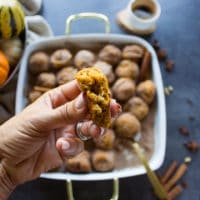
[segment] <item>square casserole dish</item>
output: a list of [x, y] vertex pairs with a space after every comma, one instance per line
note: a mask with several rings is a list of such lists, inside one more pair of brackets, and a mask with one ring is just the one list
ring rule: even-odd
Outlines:
[[[63, 36], [55, 37], [36, 42], [27, 47], [22, 60], [18, 79], [16, 99], [16, 114], [22, 111], [27, 104], [28, 100], [25, 94], [26, 88], [28, 84], [28, 61], [31, 54], [36, 51], [48, 49], [62, 48], [66, 48], [70, 46], [77, 46], [81, 48], [91, 49], [95, 47], [99, 48], [106, 44], [114, 44], [118, 46], [126, 45], [131, 44], [138, 44], [146, 48], [151, 54], [152, 78], [156, 86], [157, 90], [157, 108], [155, 117], [154, 130], [154, 148], [153, 153], [149, 161], [150, 167], [154, 170], [158, 169], [162, 164], [164, 160], [166, 144], [166, 115], [165, 100], [163, 84], [159, 65], [156, 54], [154, 50], [150, 44], [144, 40], [138, 37], [134, 36], [129, 36], [117, 34], [75, 34], [77, 35]], [[106, 172], [102, 173], [94, 172], [87, 174], [75, 174], [67, 172], [66, 173], [60, 172], [51, 172], [42, 174], [41, 177], [50, 179], [65, 180], [76, 180], [80, 181], [99, 180], [104, 180], [116, 178], [122, 178], [145, 174], [146, 172], [143, 166], [139, 165], [140, 166], [135, 166], [118, 170], [114, 170], [111, 172]]]

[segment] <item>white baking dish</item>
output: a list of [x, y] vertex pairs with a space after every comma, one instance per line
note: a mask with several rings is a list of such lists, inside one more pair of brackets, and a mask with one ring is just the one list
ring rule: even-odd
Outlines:
[[[27, 48], [22, 59], [19, 75], [17, 87], [16, 102], [16, 113], [22, 112], [27, 103], [27, 99], [25, 95], [25, 91], [28, 79], [28, 61], [31, 54], [35, 51], [43, 49], [59, 48], [66, 47], [70, 45], [76, 45], [82, 48], [90, 48], [96, 45], [101, 45], [108, 43], [117, 44], [115, 45], [138, 44], [144, 46], [151, 53], [152, 61], [152, 77], [157, 89], [157, 109], [154, 127], [154, 150], [151, 159], [148, 161], [152, 169], [155, 170], [159, 168], [163, 162], [165, 153], [166, 141], [166, 116], [165, 101], [162, 78], [159, 65], [156, 54], [154, 50], [150, 44], [144, 40], [138, 37], [134, 36], [128, 36], [116, 34], [79, 34], [77, 35], [63, 36], [55, 37], [38, 42], [36, 42], [27, 47]], [[145, 168], [141, 165], [142, 166], [135, 166], [131, 168], [127, 168], [119, 170], [115, 170], [111, 172], [102, 173], [98, 173], [94, 172], [87, 174], [57, 173], [45, 173], [40, 176], [44, 178], [63, 180], [77, 180], [81, 181], [96, 180], [102, 180], [127, 177], [134, 176], [146, 173]]]

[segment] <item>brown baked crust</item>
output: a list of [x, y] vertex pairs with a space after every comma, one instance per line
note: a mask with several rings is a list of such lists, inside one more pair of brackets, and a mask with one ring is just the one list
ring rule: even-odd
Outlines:
[[97, 150], [93, 153], [92, 158], [92, 163], [93, 167], [96, 171], [103, 172], [109, 171], [113, 170], [113, 169], [115, 165], [115, 156], [113, 151], [112, 150], [110, 151]]
[[98, 69], [95, 67], [91, 67], [93, 68], [87, 68], [83, 69], [77, 73], [75, 77], [78, 82], [80, 87], [82, 90], [86, 95], [88, 99], [88, 106], [89, 112], [91, 116], [91, 119], [99, 126], [107, 128], [111, 126], [111, 116], [109, 108], [110, 106], [110, 93], [109, 88], [108, 81], [104, 74]]
[[82, 152], [78, 155], [72, 158], [66, 160], [66, 162], [65, 162], [67, 170], [71, 171], [69, 172], [80, 173], [88, 173], [92, 171], [92, 168], [90, 160], [90, 155], [88, 151], [84, 151]]

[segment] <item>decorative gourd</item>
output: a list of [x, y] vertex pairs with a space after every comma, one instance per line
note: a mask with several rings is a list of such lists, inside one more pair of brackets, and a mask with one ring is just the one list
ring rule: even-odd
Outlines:
[[15, 67], [18, 63], [21, 57], [23, 50], [23, 46], [22, 41], [18, 38], [11, 38], [13, 39], [3, 40], [0, 42], [0, 50], [4, 53], [7, 58], [9, 62], [10, 67]]
[[4, 85], [3, 84], [7, 79], [10, 67], [8, 61], [6, 57], [3, 53], [3, 52], [0, 51], [0, 85]]
[[18, 1], [16, 0], [0, 0], [0, 37], [6, 39], [8, 39], [14, 36], [18, 36], [21, 33], [25, 26], [25, 20], [23, 11]]

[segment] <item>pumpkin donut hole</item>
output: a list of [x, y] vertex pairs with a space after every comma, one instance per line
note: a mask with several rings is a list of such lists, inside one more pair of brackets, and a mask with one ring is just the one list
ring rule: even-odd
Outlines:
[[70, 81], [74, 80], [75, 76], [78, 71], [75, 67], [71, 66], [70, 66], [63, 68], [57, 73], [56, 78], [59, 85], [61, 85]]
[[40, 97], [43, 93], [39, 91], [31, 91], [28, 96], [29, 102], [32, 103]]
[[130, 79], [136, 80], [139, 74], [139, 68], [138, 64], [130, 60], [122, 60], [117, 67], [115, 73], [116, 71], [116, 75], [119, 77], [123, 77], [132, 78]]
[[140, 120], [142, 120], [147, 116], [149, 112], [149, 108], [147, 104], [142, 99], [138, 97], [133, 97], [125, 104], [124, 109], [127, 112], [129, 112], [134, 115]]
[[109, 83], [112, 84], [114, 82], [115, 78], [115, 74], [112, 69], [112, 65], [109, 64], [103, 61], [98, 61], [94, 64], [94, 68], [95, 67], [102, 71], [103, 73], [107, 78]]
[[155, 97], [156, 92], [156, 88], [155, 85], [152, 80], [147, 80], [143, 82], [142, 82], [137, 86], [136, 91], [137, 95], [143, 99], [147, 104], [151, 104], [153, 101]]
[[92, 162], [93, 168], [97, 171], [104, 172], [113, 170], [113, 169], [115, 165], [115, 159], [114, 152], [112, 151], [97, 150], [93, 153], [92, 158]]
[[71, 172], [78, 173], [87, 173], [91, 172], [92, 169], [90, 159], [90, 155], [88, 151], [84, 151], [82, 152], [78, 155], [72, 158], [68, 159], [65, 161], [66, 167], [67, 170]]
[[51, 56], [50, 59], [50, 63], [52, 67], [53, 68], [58, 69], [64, 67], [65, 67], [71, 62], [72, 56], [71, 52], [67, 49], [58, 49], [60, 50], [56, 50]]
[[139, 63], [143, 57], [144, 55], [144, 48], [138, 45], [128, 45], [124, 47], [122, 51], [122, 57], [125, 59], [129, 59], [136, 62], [137, 63]]
[[92, 67], [95, 61], [95, 57], [94, 53], [88, 50], [81, 50], [77, 52], [74, 59], [74, 63], [77, 68], [80, 69], [91, 67]]
[[112, 65], [116, 65], [118, 64], [120, 60], [122, 55], [121, 51], [117, 46], [113, 45], [106, 45], [100, 52], [98, 57], [100, 58], [98, 59], [108, 63]]
[[112, 88], [112, 93], [114, 97], [115, 98], [119, 101], [126, 101], [130, 98], [135, 94], [135, 83], [132, 79], [128, 78], [119, 78], [114, 84]]
[[97, 147], [104, 150], [109, 150], [113, 149], [114, 145], [115, 137], [114, 131], [111, 129], [107, 129], [105, 133], [102, 137], [95, 138], [94, 141], [96, 145], [96, 147]]
[[141, 129], [141, 125], [138, 119], [133, 115], [127, 112], [123, 112], [114, 122], [114, 129], [117, 136], [124, 138], [134, 139], [134, 137]]
[[54, 73], [44, 72], [40, 74], [39, 74], [37, 78], [37, 85], [48, 88], [54, 88], [56, 85], [56, 77]]
[[32, 54], [29, 61], [29, 69], [32, 74], [36, 75], [42, 72], [45, 72], [49, 70], [49, 57], [46, 53], [42, 52], [37, 52], [33, 54]]

